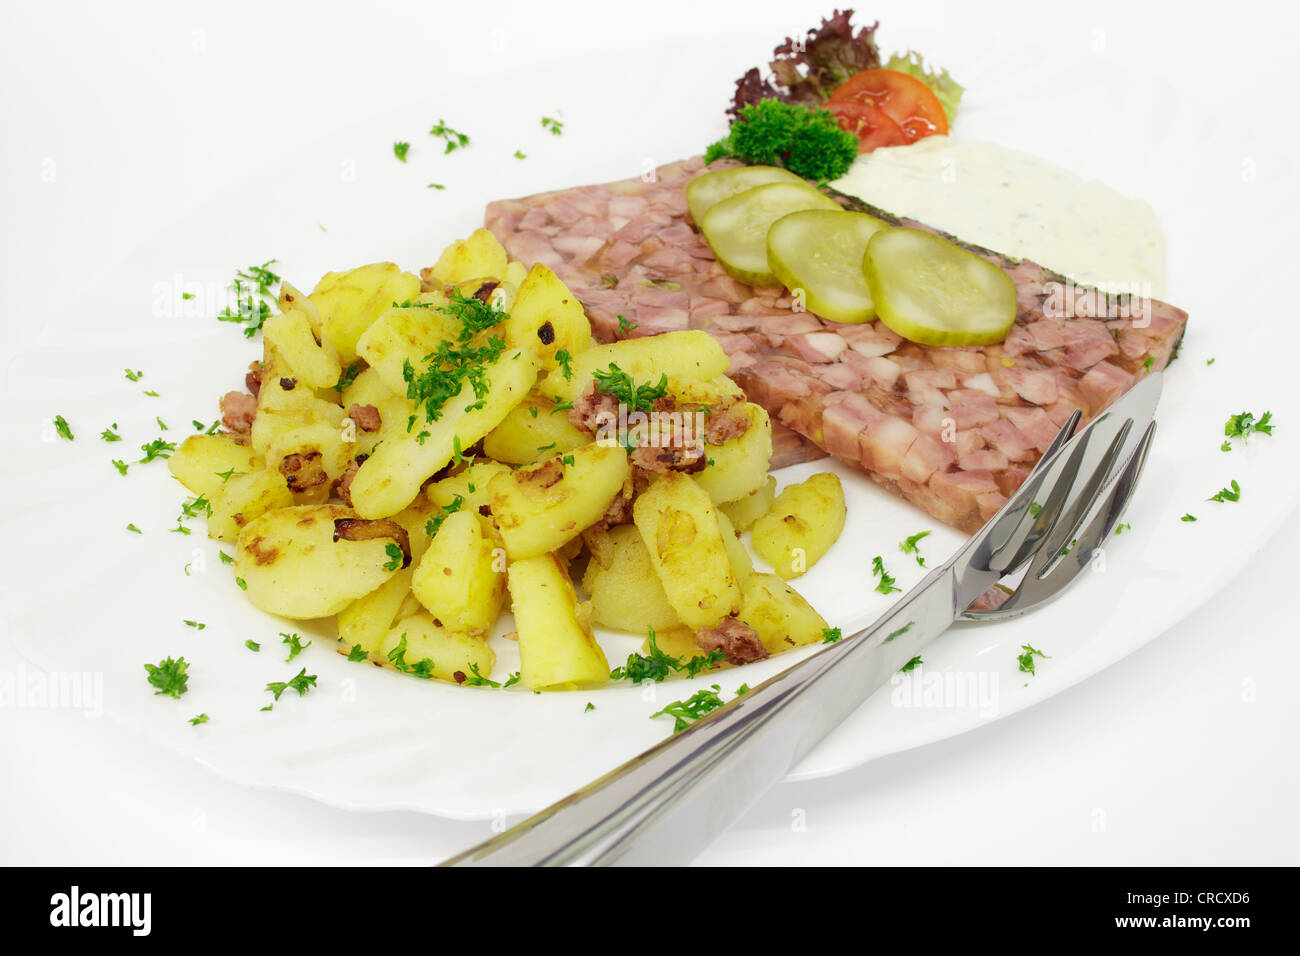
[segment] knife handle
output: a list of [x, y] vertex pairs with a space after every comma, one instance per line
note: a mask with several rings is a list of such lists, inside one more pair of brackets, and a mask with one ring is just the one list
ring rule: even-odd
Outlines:
[[443, 863], [447, 866], [605, 865], [617, 862], [645, 865], [671, 865], [687, 862], [787, 773], [821, 739], [953, 620], [951, 578], [947, 565], [937, 571], [872, 626], [825, 648], [735, 699], [694, 724], [506, 832]]

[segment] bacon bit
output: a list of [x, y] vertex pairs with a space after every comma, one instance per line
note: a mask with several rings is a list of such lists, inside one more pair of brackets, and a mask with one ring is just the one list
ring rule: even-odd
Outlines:
[[294, 378], [288, 377], [281, 377], [279, 383], [282, 390], [287, 391], [291, 391], [295, 389], [298, 381]]
[[538, 465], [527, 469], [521, 469], [515, 474], [520, 485], [533, 484], [542, 489], [550, 488], [564, 478], [564, 468], [558, 459], [552, 458]]
[[349, 462], [344, 472], [335, 483], [335, 493], [345, 504], [351, 507], [352, 503], [350, 496], [350, 486], [358, 471], [360, 466], [358, 461], [354, 460]]
[[592, 531], [598, 533], [618, 525], [633, 523], [633, 506], [635, 498], [650, 485], [649, 473], [644, 469], [633, 467], [620, 492], [611, 502], [603, 515], [592, 527]]
[[542, 344], [547, 345], [553, 344], [555, 340], [555, 331], [551, 321], [545, 321], [539, 328], [537, 332], [538, 337]]
[[220, 407], [222, 414], [222, 423], [230, 432], [249, 434], [257, 411], [257, 401], [251, 394], [233, 391], [227, 393], [220, 401]]
[[357, 427], [367, 432], [374, 432], [379, 430], [382, 424], [382, 419], [379, 411], [375, 405], [360, 405], [354, 403], [347, 409], [347, 416], [354, 421]]
[[571, 424], [594, 435], [602, 426], [607, 426], [617, 421], [618, 409], [618, 399], [597, 390], [594, 383], [588, 391], [578, 397], [567, 416]]
[[500, 283], [494, 280], [490, 280], [483, 283], [474, 293], [472, 297], [486, 303], [497, 288]]
[[629, 459], [633, 465], [648, 472], [656, 472], [679, 471], [687, 473], [693, 473], [703, 470], [707, 465], [707, 457], [702, 446], [669, 446], [665, 447], [648, 445], [635, 448], [629, 455]]
[[304, 453], [295, 453], [285, 456], [279, 466], [279, 471], [285, 478], [291, 492], [300, 493], [308, 491], [328, 481], [328, 476], [323, 466], [322, 457], [318, 450]]
[[734, 618], [726, 618], [713, 628], [703, 627], [697, 630], [696, 641], [699, 647], [710, 652], [722, 649], [728, 662], [734, 664], [743, 664], [768, 657], [768, 652], [754, 629], [749, 625]]
[[403, 555], [402, 569], [408, 567], [412, 559], [408, 533], [401, 525], [390, 519], [339, 518], [334, 520], [334, 529], [333, 540], [362, 541], [390, 538], [397, 544]]
[[705, 437], [707, 442], [712, 445], [721, 445], [744, 434], [750, 427], [751, 421], [738, 397], [734, 402], [720, 409], [714, 408], [708, 418]]
[[255, 397], [259, 396], [263, 373], [263, 365], [261, 361], [255, 361], [250, 363], [245, 376], [245, 384], [248, 391]]
[[463, 684], [467, 680], [467, 676], [462, 670], [458, 670], [453, 673], [453, 677], [456, 683]]

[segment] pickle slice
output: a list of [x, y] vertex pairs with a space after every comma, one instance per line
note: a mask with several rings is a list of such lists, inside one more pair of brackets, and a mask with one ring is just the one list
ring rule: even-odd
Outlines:
[[716, 203], [704, 215], [699, 224], [702, 232], [724, 270], [734, 277], [750, 285], [779, 286], [779, 281], [769, 268], [767, 257], [767, 232], [774, 221], [790, 213], [806, 209], [840, 209], [834, 201], [802, 182], [781, 182], [754, 187]]
[[862, 263], [869, 241], [880, 230], [888, 228], [887, 224], [869, 215], [841, 210], [818, 209], [791, 213], [776, 221], [767, 233], [767, 254], [769, 266], [774, 275], [796, 296], [801, 289], [807, 310], [823, 318], [840, 323], [864, 323], [874, 318], [875, 308], [863, 271]]
[[931, 233], [909, 228], [891, 228], [876, 233], [869, 242], [862, 266], [879, 319], [897, 334], [916, 343], [937, 346], [974, 346], [990, 344], [1003, 340], [1016, 319], [1016, 287], [1008, 275], [992, 263]]
[[689, 211], [694, 222], [698, 225], [709, 208], [721, 201], [756, 186], [779, 182], [805, 183], [803, 179], [780, 167], [757, 165], [723, 169], [698, 176], [687, 185], [685, 192]]

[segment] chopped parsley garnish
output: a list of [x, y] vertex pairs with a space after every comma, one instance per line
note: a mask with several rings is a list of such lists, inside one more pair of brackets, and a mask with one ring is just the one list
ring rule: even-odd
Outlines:
[[1028, 510], [1032, 518], [1036, 518], [1040, 515], [1043, 509], [1042, 505], [1036, 502], [1032, 502], [1029, 506]]
[[487, 686], [495, 688], [500, 688], [501, 684], [481, 675], [477, 663], [471, 663], [469, 666], [470, 674], [461, 683], [467, 686]]
[[159, 397], [159, 392], [152, 390], [147, 390], [142, 393], [146, 396], [151, 397]]
[[637, 385], [628, 373], [622, 371], [616, 363], [610, 363], [607, 370], [597, 370], [593, 372], [596, 390], [615, 398], [631, 410], [651, 411], [655, 401], [666, 396], [668, 389], [667, 374], [662, 375], [659, 383]]
[[241, 577], [236, 577], [235, 582], [240, 589], [246, 592], [247, 588], [247, 584], [245, 580]]
[[[403, 378], [407, 385], [407, 398], [424, 409], [427, 421], [438, 421], [446, 403], [460, 392], [467, 380], [480, 403], [485, 398], [489, 387], [486, 366], [497, 360], [507, 347], [500, 336], [492, 336], [482, 345], [470, 344], [478, 334], [497, 325], [507, 317], [506, 313], [485, 302], [453, 291], [449, 304], [438, 310], [459, 319], [462, 325], [457, 342], [442, 341], [436, 350], [425, 357], [426, 367], [418, 373], [407, 358], [403, 365]], [[408, 431], [415, 422], [412, 418]]]
[[648, 631], [648, 657], [635, 652], [628, 656], [626, 664], [611, 671], [610, 680], [629, 680], [636, 684], [645, 681], [663, 682], [672, 672], [686, 673], [691, 678], [725, 658], [725, 653], [715, 650], [706, 655], [696, 655], [687, 660], [666, 654], [658, 647], [655, 630], [651, 627]]
[[1211, 357], [1206, 361], [1206, 365], [1207, 367], [1213, 365], [1216, 360], [1214, 359], [1216, 358]]
[[307, 647], [311, 646], [311, 640], [302, 645], [299, 635], [296, 633], [289, 634], [285, 633], [279, 633], [283, 643], [287, 645], [289, 650], [288, 656], [285, 660], [286, 663], [290, 662]]
[[271, 287], [281, 281], [281, 277], [272, 271], [269, 267], [277, 263], [275, 259], [264, 262], [261, 266], [251, 266], [245, 271], [238, 271], [231, 287], [238, 293], [245, 285], [256, 286], [257, 294], [265, 296], [270, 294]]
[[921, 656], [917, 655], [912, 658], [900, 668], [899, 673], [908, 673], [924, 663]]
[[398, 141], [393, 144], [393, 152], [395, 157], [404, 164], [407, 160], [407, 156], [410, 148], [410, 142]]
[[[192, 533], [190, 529], [185, 527], [181, 522], [181, 520], [178, 516], [178, 523], [176, 527], [172, 529], [169, 529], [171, 533], [179, 533], [187, 536]], [[187, 570], [186, 573], [188, 575], [189, 563], [185, 566]]]
[[407, 647], [407, 636], [404, 632], [400, 637], [398, 645], [388, 652], [386, 656], [389, 662], [393, 664], [394, 668], [400, 672], [406, 672], [410, 669], [405, 659]]
[[1036, 673], [1034, 657], [1048, 658], [1049, 656], [1027, 644], [1021, 646], [1022, 652], [1017, 658], [1019, 666], [1019, 670], [1033, 675]]
[[65, 440], [70, 441], [74, 440], [74, 436], [68, 423], [62, 415], [55, 415], [53, 419], [53, 423], [56, 433]]
[[1194, 522], [1198, 520], [1197, 517], [1189, 513], [1185, 513], [1180, 519], [1181, 521], [1186, 522]]
[[1149, 372], [1154, 363], [1154, 356], [1148, 356], [1144, 362], [1144, 369]]
[[462, 495], [456, 494], [451, 503], [442, 507], [439, 513], [428, 520], [425, 527], [426, 533], [430, 538], [435, 537], [447, 517], [461, 510], [465, 500]]
[[235, 293], [235, 306], [227, 306], [217, 317], [219, 321], [235, 323], [244, 325], [244, 336], [253, 338], [272, 314], [269, 299], [273, 299], [271, 287], [280, 282], [281, 277], [269, 268], [277, 262], [273, 259], [259, 265], [251, 266], [246, 270], [238, 270], [229, 287]]
[[234, 558], [223, 551], [219, 551], [219, 556], [221, 563], [228, 564], [234, 564]]
[[516, 149], [513, 155], [515, 158], [521, 160], [526, 159], [526, 155], [520, 150]]
[[504, 688], [511, 687], [519, 682], [521, 674], [520, 672], [515, 672], [509, 676], [502, 686]]
[[702, 689], [684, 701], [677, 701], [669, 704], [661, 710], [651, 715], [651, 719], [666, 715], [674, 718], [673, 733], [680, 732], [709, 713], [723, 706], [724, 703], [720, 695], [720, 685], [715, 684], [709, 689]]
[[1212, 495], [1207, 501], [1220, 502], [1237, 502], [1240, 498], [1240, 487], [1236, 480], [1232, 480], [1229, 487], [1224, 488]]
[[824, 644], [836, 643], [842, 639], [842, 635], [841, 628], [824, 628], [822, 632]]
[[618, 334], [623, 335], [637, 328], [637, 323], [629, 320], [622, 314], [618, 314]]
[[405, 558], [401, 548], [397, 544], [389, 542], [385, 547], [385, 553], [389, 560], [383, 564], [383, 568], [388, 571], [397, 571], [402, 565]]
[[223, 472], [216, 472], [213, 474], [222, 479], [223, 484], [227, 482], [233, 476], [237, 474], [242, 475], [246, 474], [246, 472], [238, 471], [237, 472], [233, 466], [231, 468]]
[[245, 640], [245, 647], [254, 652], [260, 652], [261, 645], [251, 639]]
[[467, 135], [459, 132], [446, 125], [445, 121], [440, 119], [436, 125], [430, 129], [429, 135], [445, 140], [445, 154], [449, 154], [455, 150], [469, 145], [470, 139]]
[[347, 659], [351, 662], [362, 662], [369, 660], [369, 654], [363, 649], [361, 644], [355, 644], [349, 651]]
[[140, 370], [133, 371], [129, 368], [125, 370], [125, 375], [126, 379], [132, 382], [138, 382], [142, 377], [144, 373]]
[[365, 366], [363, 362], [359, 360], [348, 365], [340, 374], [339, 380], [332, 388], [341, 393], [353, 384], [358, 376]]
[[106, 442], [115, 442], [123, 440], [121, 435], [115, 431], [118, 427], [117, 423], [113, 423], [110, 427], [104, 429], [101, 433], [101, 439]]
[[115, 459], [110, 461], [122, 476], [126, 476], [129, 466], [124, 461]]
[[194, 518], [202, 515], [206, 517], [211, 517], [212, 513], [211, 504], [204, 494], [186, 500], [182, 505], [182, 518]]
[[169, 429], [166, 424], [159, 416], [155, 416], [155, 420], [161, 430], [165, 431]]
[[445, 190], [445, 185], [431, 182], [426, 185], [426, 188], [430, 189], [439, 190]]
[[208, 722], [210, 718], [206, 713], [202, 713], [192, 718], [190, 718], [188, 722], [193, 726], [197, 726]]
[[562, 134], [564, 125], [562, 121], [551, 117], [543, 116], [541, 119], [541, 126], [545, 129], [549, 130], [552, 134], [557, 136]]
[[584, 709], [584, 713], [588, 713], [595, 710], [595, 705], [591, 702], [587, 702]]
[[175, 450], [177, 444], [164, 441], [161, 437], [141, 446], [144, 456], [137, 463], [148, 463], [158, 459], [164, 459], [169, 458], [171, 453]]
[[1122, 522], [1117, 524], [1114, 530], [1114, 534], [1118, 536], [1125, 530], [1131, 530], [1131, 524], [1126, 522]]
[[931, 532], [927, 530], [908, 537], [898, 544], [900, 549], [904, 554], [915, 554], [918, 565], [924, 569], [926, 566], [925, 561], [919, 550], [918, 544], [921, 539], [931, 534]]
[[570, 353], [565, 349], [556, 350], [555, 359], [565, 380], [571, 380], [573, 376], [571, 367], [572, 357]]
[[189, 664], [183, 657], [176, 659], [169, 657], [154, 665], [145, 663], [148, 683], [155, 688], [155, 695], [167, 695], [177, 699], [187, 691], [187, 671]]
[[197, 630], [203, 630], [206, 626], [205, 624], [194, 620], [187, 620], [189, 619], [183, 621], [184, 624]]
[[873, 558], [872, 567], [872, 574], [881, 578], [874, 589], [881, 594], [887, 594], [900, 591], [901, 589], [895, 586], [895, 578], [888, 574], [883, 565], [883, 560], [881, 556], [877, 556]]
[[857, 157], [859, 149], [858, 136], [839, 127], [836, 119], [828, 110], [783, 102], [773, 99], [765, 99], [742, 107], [726, 138], [709, 146], [705, 153], [706, 164], [725, 156], [733, 156], [755, 165], [781, 166], [804, 178], [827, 183], [844, 175]]
[[126, 526], [126, 530], [138, 534], [142, 534], [142, 531], [132, 523], [130, 523]]
[[1224, 431], [1226, 438], [1220, 447], [1224, 451], [1231, 450], [1231, 438], [1241, 438], [1244, 444], [1252, 434], [1272, 435], [1273, 428], [1271, 411], [1267, 411], [1257, 419], [1251, 412], [1244, 412], [1230, 416], [1225, 424]]
[[316, 687], [317, 675], [307, 675], [304, 667], [300, 672], [288, 681], [282, 682], [271, 682], [266, 685], [265, 689], [273, 694], [274, 700], [278, 702], [283, 692], [290, 689], [298, 691], [299, 696], [305, 695], [309, 689]]

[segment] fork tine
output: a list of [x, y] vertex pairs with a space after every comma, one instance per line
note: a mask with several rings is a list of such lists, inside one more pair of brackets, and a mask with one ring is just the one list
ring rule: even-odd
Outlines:
[[[1078, 543], [1070, 552], [1079, 568], [1090, 563], [1092, 555], [1112, 531], [1135, 491], [1137, 482], [1144, 467], [1157, 425], [1153, 420], [1147, 427], [1130, 457], [1099, 506], [1087, 527], [1079, 536]], [[1065, 580], [1059, 582], [1061, 586], [1078, 571], [1068, 567], [1069, 562], [1062, 562], [1042, 579], [1049, 587], [1058, 583], [1057, 578], [1063, 564], [1067, 566], [1063, 575]]]
[[1024, 613], [1057, 597], [1092, 560], [1092, 555], [1111, 532], [1134, 494], [1154, 437], [1156, 423], [1151, 421], [1106, 492], [1103, 478], [1111, 472], [1118, 449], [1133, 423], [1129, 420], [1092, 473], [1084, 491], [1075, 501], [1070, 510], [1072, 515], [1077, 512], [1079, 524], [1091, 513], [1092, 518], [1067, 557], [1060, 554], [1061, 546], [1051, 547], [1044, 545], [1034, 558], [1021, 583], [1000, 607], [986, 611], [968, 611], [959, 616], [959, 620], [982, 623], [1001, 620]]
[[[1035, 556], [1035, 564], [1039, 565], [1038, 572], [1041, 576], [1042, 567], [1057, 557], [1076, 536], [1103, 489], [1114, 474], [1114, 469], [1133, 426], [1133, 419], [1127, 419], [1086, 481], [1081, 492], [1073, 498], [1073, 502], [1056, 523]], [[1029, 573], [1034, 574], [1035, 570], [1032, 565]]]

